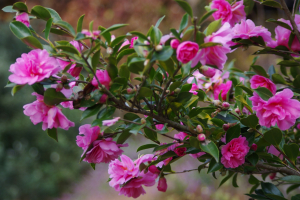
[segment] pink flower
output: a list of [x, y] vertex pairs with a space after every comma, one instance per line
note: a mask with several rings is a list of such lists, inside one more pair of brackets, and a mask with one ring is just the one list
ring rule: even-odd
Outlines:
[[217, 9], [217, 11], [213, 13], [213, 16], [215, 20], [222, 19], [222, 23], [228, 22], [230, 21], [232, 17], [232, 13], [231, 6], [229, 2], [225, 0], [213, 0], [211, 5], [211, 9]]
[[300, 130], [300, 123], [298, 124], [297, 125], [297, 129]]
[[269, 79], [265, 77], [258, 75], [254, 75], [250, 80], [252, 90], [253, 89], [255, 89], [259, 87], [264, 87], [268, 89], [274, 94], [276, 93], [276, 85]]
[[108, 95], [107, 94], [103, 94], [100, 99], [99, 102], [103, 104], [107, 102], [106, 101], [108, 97]]
[[224, 101], [226, 100], [227, 94], [229, 90], [230, 90], [232, 85], [232, 81], [226, 81], [228, 82], [219, 85], [214, 88], [214, 99], [216, 100], [220, 99], [218, 98], [219, 96], [219, 94], [222, 90], [222, 92], [221, 96]]
[[198, 92], [195, 91], [200, 89], [198, 87], [195, 83], [193, 83], [190, 91], [189, 92], [194, 94], [195, 95], [199, 94], [198, 93]]
[[98, 87], [98, 82], [96, 78], [97, 77], [100, 83], [106, 87], [108, 90], [110, 87], [111, 78], [110, 78], [108, 73], [107, 70], [97, 70], [96, 73], [96, 77], [94, 77], [91, 83], [96, 87]]
[[205, 76], [209, 78], [215, 77], [213, 76], [215, 75], [217, 70], [213, 68], [205, 66], [201, 67], [201, 73]]
[[102, 123], [103, 126], [110, 126], [114, 125], [118, 120], [119, 122], [120, 117], [116, 117], [116, 118], [109, 120], [103, 120]]
[[31, 85], [37, 82], [40, 82], [46, 78], [48, 78], [53, 75], [59, 72], [61, 69], [58, 63], [55, 58], [50, 57], [47, 51], [45, 50], [35, 49], [37, 50], [33, 50], [27, 54], [22, 54], [21, 58], [18, 58], [15, 63], [10, 66], [10, 70], [8, 70], [14, 74], [9, 75], [9, 80], [14, 83], [22, 85], [27, 84]]
[[253, 97], [249, 98], [252, 102], [253, 106], [253, 110], [255, 110], [256, 114], [259, 119], [259, 124], [263, 126], [269, 127], [277, 125], [281, 130], [286, 130], [295, 125], [296, 119], [300, 117], [300, 103], [298, 100], [292, 99], [294, 93], [289, 89], [285, 89], [282, 91], [277, 93], [267, 101], [260, 98], [256, 92]]
[[165, 177], [160, 177], [159, 180], [157, 188], [159, 190], [157, 191], [166, 192], [167, 188], [167, 182]]
[[180, 43], [181, 42], [177, 39], [172, 39], [170, 43], [170, 45], [173, 49], [177, 49]]
[[254, 22], [252, 20], [248, 19], [245, 21], [246, 20], [242, 20], [240, 24], [236, 24], [232, 29], [233, 33], [233, 38], [249, 39], [251, 37], [257, 37], [261, 36], [267, 45], [273, 45], [271, 44], [275, 41], [272, 40], [271, 33], [265, 27], [261, 26], [255, 26]]
[[249, 151], [250, 149], [248, 146], [248, 142], [245, 137], [240, 136], [239, 138], [235, 138], [225, 145], [223, 147], [221, 151], [222, 155], [221, 162], [226, 168], [236, 168], [241, 165], [245, 163], [245, 157]]
[[195, 57], [198, 52], [199, 48], [198, 44], [193, 42], [187, 41], [186, 42], [182, 42], [178, 47], [176, 52], [178, 61], [182, 62], [184, 64], [188, 63], [190, 61]]
[[24, 115], [29, 116], [33, 124], [35, 125], [41, 122], [43, 122], [42, 128], [43, 130], [55, 128], [61, 128], [67, 130], [71, 127], [75, 126], [75, 124], [67, 119], [65, 115], [63, 115], [63, 114], [59, 108], [55, 106], [49, 106], [45, 104], [43, 100], [44, 98], [43, 96], [36, 93], [32, 93], [33, 96], [34, 94], [37, 98], [37, 100], [32, 103], [23, 106], [24, 110]]
[[130, 46], [129, 48], [133, 48], [134, 46], [135, 41], [138, 40], [138, 37], [134, 37], [131, 39]]
[[198, 70], [194, 72], [192, 77], [188, 78], [187, 83], [189, 83], [189, 84], [193, 82], [195, 79], [197, 83], [197, 87], [200, 89], [203, 89], [203, 85], [205, 82], [204, 78], [205, 78], [204, 74], [203, 76]]
[[101, 135], [100, 131], [100, 127], [97, 126], [93, 127], [92, 128], [90, 124], [86, 124], [79, 127], [79, 136], [76, 136], [76, 141], [77, 145], [83, 149], [85, 152], [91, 144]]
[[271, 173], [269, 176], [269, 177], [272, 181], [276, 176], [276, 171], [275, 173]]
[[233, 6], [232, 4], [231, 10], [232, 8], [232, 17], [229, 23], [232, 25], [230, 26], [234, 26], [234, 24], [246, 19], [246, 14], [244, 8], [245, 6], [243, 4], [243, 0], [236, 2]]
[[80, 32], [86, 36], [86, 37], [90, 37], [95, 40], [97, 39], [101, 32], [100, 30], [95, 30], [91, 32], [91, 31], [85, 29]]
[[82, 160], [91, 163], [108, 163], [113, 160], [119, 157], [123, 152], [124, 151], [119, 148], [123, 146], [129, 146], [127, 145], [117, 144], [114, 140], [113, 142], [113, 138], [106, 138], [108, 139], [97, 140], [93, 142], [93, 146], [91, 150], [90, 150], [86, 153], [86, 157]]
[[207, 36], [204, 40], [205, 43], [211, 42], [223, 44], [222, 45], [212, 46], [213, 47], [208, 47], [201, 49], [192, 62], [192, 67], [196, 66], [200, 60], [202, 65], [213, 65], [218, 67], [218, 69], [223, 69], [225, 64], [227, 60], [227, 58], [226, 54], [230, 52], [231, 52], [230, 46], [232, 38], [232, 33], [231, 28], [229, 23], [225, 23], [219, 30], [211, 35]]
[[[67, 72], [73, 76], [73, 77], [77, 77], [79, 76], [81, 71], [82, 71], [82, 67], [76, 67], [76, 64], [75, 64], [71, 65], [71, 66]], [[62, 69], [65, 69], [70, 63], [70, 62], [59, 59], [57, 59], [57, 61]]]
[[257, 144], [253, 143], [255, 144], [252, 144], [250, 149], [254, 151], [258, 150], [257, 149]]
[[29, 15], [25, 12], [21, 12], [23, 13], [17, 13], [16, 17], [16, 21], [22, 22], [24, 24], [28, 27], [30, 27], [30, 22]]
[[180, 147], [182, 148], [177, 148], [173, 151], [180, 157], [181, 157], [185, 155], [187, 153], [185, 153], [187, 149], [186, 147]]
[[146, 173], [143, 171], [140, 172], [139, 167], [141, 163], [148, 162], [154, 160], [154, 155], [148, 154], [141, 157], [134, 162], [130, 158], [125, 155], [120, 156], [121, 161], [117, 159], [113, 160], [109, 165], [108, 173], [109, 173], [111, 179], [109, 183], [110, 186], [115, 188], [116, 191], [119, 191], [119, 195], [124, 195], [130, 197], [137, 198], [142, 194], [146, 193], [142, 186], [153, 186], [158, 175], [149, 171]]
[[267, 148], [268, 152], [269, 153], [275, 155], [275, 156], [281, 158], [279, 159], [283, 159], [283, 155], [272, 145]]
[[162, 130], [164, 126], [164, 124], [158, 124], [156, 125], [155, 126], [157, 130]]
[[120, 50], [125, 46], [131, 44], [127, 39], [122, 43], [122, 44], [119, 49]]

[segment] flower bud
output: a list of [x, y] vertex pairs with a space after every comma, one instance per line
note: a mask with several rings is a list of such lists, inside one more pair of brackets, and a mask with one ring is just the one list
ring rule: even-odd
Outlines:
[[172, 40], [171, 40], [170, 44], [173, 49], [177, 49], [178, 45], [179, 47], [180, 41], [178, 39], [174, 39]]
[[167, 184], [166, 179], [165, 177], [160, 177], [159, 180], [157, 188], [159, 190], [157, 191], [166, 192], [167, 188]]
[[160, 173], [160, 169], [159, 171], [155, 165], [152, 165], [148, 168], [151, 173], [155, 174], [159, 174]]
[[257, 144], [252, 144], [251, 148], [250, 149], [254, 151], [258, 150], [257, 149]]
[[113, 49], [110, 47], [109, 46], [106, 50], [107, 54], [112, 54], [113, 53]]
[[62, 83], [58, 83], [56, 87], [56, 91], [59, 92], [64, 88], [62, 87], [64, 87]]
[[[196, 130], [198, 133], [202, 133], [203, 131], [203, 129], [201, 125], [197, 125]], [[200, 140], [200, 139], [199, 138], [199, 140]]]
[[225, 110], [228, 110], [230, 106], [231, 105], [227, 102], [223, 102], [222, 104], [222, 108]]
[[132, 88], [127, 88], [127, 93], [130, 94], [132, 93]]
[[240, 108], [236, 108], [235, 111], [237, 114], [241, 114], [240, 110], [238, 109]]
[[146, 119], [144, 118], [141, 119], [141, 124], [146, 124]]
[[161, 51], [163, 49], [162, 45], [157, 45], [155, 48], [156, 51]]
[[214, 106], [221, 106], [222, 104], [223, 103], [219, 100], [213, 100], [212, 102]]
[[297, 129], [300, 130], [300, 123], [298, 124], [297, 125]]
[[62, 75], [61, 80], [62, 83], [67, 83], [68, 79], [66, 75]]
[[228, 131], [229, 127], [230, 128], [229, 124], [223, 124], [223, 129], [225, 132]]
[[166, 90], [167, 95], [169, 92], [170, 94], [170, 90]]
[[202, 142], [205, 141], [206, 137], [202, 132], [201, 134], [200, 134], [197, 136], [198, 140]]
[[149, 55], [149, 52], [147, 50], [143, 50], [143, 54], [145, 58]]
[[269, 177], [272, 181], [276, 176], [276, 171], [275, 173], [271, 173], [269, 176]]
[[144, 62], [144, 66], [147, 66], [149, 64], [150, 60], [148, 59], [147, 58]]
[[180, 93], [181, 89], [179, 88], [177, 88], [173, 91], [176, 93]]

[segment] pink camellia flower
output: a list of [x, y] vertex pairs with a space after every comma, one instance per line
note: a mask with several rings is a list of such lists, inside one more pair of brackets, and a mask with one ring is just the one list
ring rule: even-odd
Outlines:
[[167, 188], [167, 182], [165, 177], [160, 177], [158, 182], [158, 186], [157, 187], [158, 191], [165, 192], [166, 192]]
[[181, 42], [177, 39], [172, 39], [170, 43], [170, 45], [173, 49], [177, 49], [180, 43]]
[[49, 106], [44, 103], [44, 98], [43, 96], [36, 93], [32, 93], [33, 96], [34, 94], [37, 98], [37, 100], [32, 103], [23, 106], [24, 110], [24, 115], [29, 116], [33, 124], [35, 125], [41, 122], [43, 122], [42, 128], [43, 130], [55, 128], [61, 128], [67, 130], [71, 127], [75, 126], [75, 124], [67, 119], [66, 116], [60, 111], [62, 110], [55, 106]]
[[30, 27], [30, 21], [28, 13], [24, 12], [20, 13], [17, 13], [16, 17], [16, 21], [22, 22], [24, 24], [28, 27]]
[[300, 130], [300, 123], [298, 124], [297, 125], [297, 129]]
[[246, 20], [242, 20], [240, 24], [236, 24], [232, 29], [233, 33], [233, 38], [249, 39], [251, 37], [257, 37], [261, 36], [265, 42], [268, 46], [272, 45], [274, 42], [271, 36], [271, 33], [265, 27], [261, 26], [255, 26], [254, 22], [252, 20], [248, 19], [245, 21]]
[[204, 80], [205, 76], [202, 74], [201, 74], [198, 70], [194, 72], [192, 77], [188, 78], [187, 83], [189, 83], [189, 84], [193, 82], [195, 79], [197, 83], [197, 87], [200, 89], [203, 89], [203, 85], [206, 81]]
[[205, 66], [201, 67], [201, 73], [205, 76], [209, 78], [211, 78], [215, 76], [217, 70], [213, 68]]
[[110, 87], [111, 78], [110, 78], [108, 73], [107, 70], [97, 70], [96, 73], [96, 77], [94, 77], [91, 83], [96, 87], [98, 87], [98, 82], [96, 78], [97, 77], [100, 83], [106, 87], [108, 90]]
[[122, 44], [119, 49], [119, 51], [125, 46], [130, 44], [129, 40], [126, 39]]
[[225, 64], [227, 60], [227, 58], [226, 54], [231, 52], [230, 46], [232, 38], [232, 33], [231, 29], [230, 24], [226, 22], [218, 31], [209, 36], [205, 37], [204, 42], [207, 43], [209, 42], [220, 43], [221, 45], [214, 46], [208, 47], [201, 49], [193, 60], [192, 63], [191, 67], [193, 67], [197, 65], [199, 61], [200, 61], [202, 65], [212, 65], [217, 66], [218, 69], [223, 69]]
[[107, 102], [106, 101], [108, 97], [108, 95], [107, 94], [103, 94], [100, 99], [99, 102], [103, 104]]
[[138, 37], [134, 37], [131, 39], [130, 46], [129, 48], [133, 48], [134, 46], [135, 41], [138, 40]]
[[243, 4], [243, 0], [239, 1], [232, 5], [231, 10], [232, 8], [232, 17], [229, 23], [232, 25], [230, 26], [234, 26], [234, 24], [238, 23], [242, 20], [245, 20], [246, 18], [246, 14], [244, 8], [245, 6]]
[[31, 51], [27, 54], [22, 54], [21, 58], [18, 58], [15, 63], [11, 65], [9, 71], [13, 73], [9, 76], [9, 80], [14, 83], [22, 85], [27, 84], [31, 85], [37, 82], [40, 82], [46, 78], [48, 78], [53, 75], [58, 73], [61, 69], [58, 63], [55, 58], [50, 57], [47, 51], [45, 50], [36, 49]]
[[267, 146], [268, 153], [275, 155], [275, 156], [281, 158], [279, 159], [283, 159], [283, 155], [272, 145], [268, 147]]
[[230, 90], [232, 85], [232, 81], [226, 81], [228, 82], [219, 85], [214, 88], [214, 99], [217, 100], [219, 99], [219, 94], [222, 90], [221, 96], [224, 101], [226, 100], [227, 94], [229, 90]]
[[177, 48], [176, 55], [177, 53], [177, 59], [184, 64], [188, 63], [190, 61], [195, 57], [198, 52], [199, 48], [198, 44], [194, 42], [186, 41], [187, 42], [182, 42]]
[[199, 93], [195, 90], [199, 90], [198, 86], [194, 83], [193, 83], [190, 91], [188, 92], [195, 94], [193, 95], [197, 95]]
[[223, 146], [221, 151], [222, 155], [221, 162], [226, 168], [236, 168], [241, 165], [245, 163], [245, 157], [249, 151], [250, 149], [248, 145], [248, 142], [245, 137], [240, 136], [239, 138], [235, 138], [230, 141], [230, 142]]
[[252, 102], [253, 106], [253, 110], [256, 111], [256, 114], [259, 119], [259, 124], [263, 126], [269, 127], [277, 125], [281, 130], [286, 130], [295, 125], [296, 119], [300, 117], [300, 102], [292, 98], [294, 94], [290, 89], [285, 89], [282, 91], [277, 93], [267, 101], [260, 98], [259, 96], [255, 91], [253, 97], [249, 98]]
[[114, 140], [113, 142], [113, 138], [105, 138], [107, 139], [97, 140], [92, 143], [93, 146], [91, 150], [90, 150], [86, 153], [86, 157], [82, 160], [91, 163], [108, 163], [113, 160], [118, 158], [123, 152], [124, 151], [119, 148], [122, 147], [128, 146], [128, 144], [123, 145], [121, 144], [117, 144]]
[[90, 37], [95, 40], [97, 39], [101, 32], [100, 30], [95, 30], [91, 32], [91, 31], [85, 29], [80, 32], [86, 36], [86, 37]]
[[147, 186], [147, 187], [155, 185], [155, 180], [158, 176], [157, 174], [150, 171], [146, 173], [143, 171], [140, 172], [139, 167], [141, 163], [148, 162], [154, 160], [154, 155], [150, 154], [146, 154], [141, 157], [133, 162], [130, 158], [125, 155], [120, 156], [121, 161], [117, 159], [113, 160], [109, 165], [108, 173], [110, 174], [110, 179], [109, 185], [115, 188], [116, 191], [119, 191], [119, 195], [124, 195], [130, 197], [136, 198], [146, 193], [142, 186]]
[[265, 77], [258, 75], [254, 75], [250, 80], [252, 90], [253, 89], [255, 89], [259, 87], [264, 87], [268, 89], [274, 94], [276, 93], [276, 85], [269, 79]]
[[102, 122], [103, 126], [110, 126], [114, 125], [118, 120], [119, 122], [120, 117], [116, 117], [116, 118], [109, 120], [103, 120]]
[[164, 128], [164, 124], [158, 124], [156, 125], [155, 126], [157, 130], [162, 130]]
[[83, 149], [85, 152], [91, 144], [101, 135], [100, 131], [100, 127], [96, 126], [92, 127], [91, 126], [90, 124], [86, 124], [79, 127], [79, 134], [80, 135], [76, 136], [76, 141], [77, 145]]
[[257, 149], [257, 144], [253, 143], [255, 144], [252, 144], [250, 149], [254, 151], [258, 150]]

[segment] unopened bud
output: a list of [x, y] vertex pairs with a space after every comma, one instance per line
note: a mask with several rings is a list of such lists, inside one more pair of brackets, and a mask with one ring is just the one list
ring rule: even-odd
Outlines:
[[257, 144], [252, 144], [251, 148], [250, 149], [254, 151], [258, 150], [257, 149]]
[[241, 113], [238, 107], [237, 109], [236, 107], [235, 111], [238, 115], [239, 114]]
[[58, 83], [56, 87], [56, 91], [59, 92], [64, 88], [63, 84], [62, 83]]
[[227, 102], [223, 102], [222, 104], [222, 108], [225, 110], [228, 110], [230, 106], [231, 105]]
[[149, 45], [150, 44], [149, 41], [145, 40], [144, 43], [145, 45]]
[[157, 45], [155, 48], [156, 51], [161, 51], [163, 48], [163, 46], [161, 45]]
[[176, 93], [180, 93], [181, 89], [179, 88], [177, 88], [173, 91]]
[[61, 80], [62, 83], [67, 83], [68, 79], [66, 75], [62, 75]]
[[113, 49], [110, 47], [109, 46], [106, 50], [107, 54], [112, 54], [113, 53]]
[[177, 49], [180, 43], [181, 42], [177, 39], [172, 39], [174, 40], [171, 40], [170, 44], [173, 49]]
[[[202, 133], [203, 131], [203, 129], [201, 125], [197, 125], [196, 130], [198, 133]], [[205, 136], [205, 135], [204, 134], [204, 136]]]
[[141, 119], [141, 124], [145, 124], [146, 123], [146, 119], [144, 118]]
[[198, 140], [202, 142], [205, 141], [206, 137], [202, 132], [201, 134], [200, 134], [197, 136]]
[[222, 104], [223, 103], [219, 100], [214, 100], [212, 101], [213, 105], [217, 106], [221, 106]]
[[147, 58], [144, 62], [144, 66], [147, 66], [149, 64], [150, 60], [148, 59]]
[[169, 92], [170, 94], [170, 90], [166, 90], [167, 95]]
[[132, 88], [127, 88], [127, 93], [130, 94], [132, 93]]
[[211, 112], [211, 117], [213, 118], [219, 113], [217, 112], [213, 112], [212, 114]]
[[149, 52], [147, 50], [143, 50], [143, 54], [145, 58], [149, 55]]
[[223, 124], [223, 130], [226, 132], [230, 127], [228, 124]]

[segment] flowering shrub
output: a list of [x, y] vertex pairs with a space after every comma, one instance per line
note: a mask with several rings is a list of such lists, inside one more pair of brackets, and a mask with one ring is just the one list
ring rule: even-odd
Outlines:
[[[213, 0], [208, 12], [200, 18], [194, 16], [191, 8], [185, 1], [175, 0], [186, 12], [179, 27], [170, 29], [171, 33], [163, 36], [159, 28], [162, 18], [145, 34], [135, 31], [116, 37], [111, 32], [127, 25], [118, 23], [107, 28], [100, 26], [94, 31], [93, 21], [89, 25], [89, 30], [82, 30], [84, 15], [79, 18], [76, 30], [67, 22], [62, 20], [56, 11], [37, 5], [29, 11], [25, 3], [19, 2], [4, 8], [5, 12], [17, 12], [15, 21], [10, 23], [10, 28], [13, 34], [34, 50], [22, 55], [10, 68], [8, 87], [12, 87], [13, 95], [26, 84], [31, 85], [38, 100], [24, 106], [24, 114], [30, 117], [33, 124], [42, 123], [49, 136], [58, 141], [57, 128], [68, 129], [75, 125], [65, 117], [62, 108], [83, 110], [81, 119], [97, 116], [95, 120], [80, 127], [76, 142], [83, 150], [80, 161], [89, 162], [94, 169], [98, 163], [108, 163], [109, 183], [121, 195], [136, 198], [145, 193], [144, 186], [149, 187], [155, 185], [158, 181], [157, 189], [163, 192], [167, 190], [168, 175], [196, 170], [200, 171], [205, 168], [215, 177], [218, 171], [227, 176], [221, 181], [220, 186], [233, 175], [233, 185], [237, 186], [236, 180], [239, 173], [249, 175], [249, 183], [254, 185], [247, 195], [254, 199], [286, 199], [276, 186], [265, 179], [269, 174], [272, 181], [289, 184], [288, 192], [300, 186], [299, 148], [300, 96], [299, 52], [298, 48], [300, 39], [298, 24], [299, 17], [298, 13], [299, 1], [295, 6], [291, 14], [283, 0], [279, 3], [271, 0], [258, 2], [264, 5], [276, 7], [284, 10], [288, 19], [267, 20], [278, 25], [275, 30], [275, 41], [266, 28], [257, 25], [246, 17], [254, 3], [250, 0], [231, 3], [224, 0]], [[253, 54], [276, 54], [280, 60], [280, 71], [271, 66], [266, 73], [263, 67], [255, 64], [257, 57], [252, 62], [249, 71], [244, 72], [234, 67], [233, 61], [226, 67], [227, 55], [239, 48], [246, 48], [250, 46], [261, 47]], [[137, 151], [153, 149], [153, 154], [140, 155], [135, 161], [123, 154], [122, 148], [129, 146], [125, 141], [130, 137], [134, 137], [139, 134], [148, 139], [149, 143], [140, 146]], [[188, 154], [200, 162], [196, 169], [187, 169], [182, 172], [176, 172], [171, 169], [175, 162]], [[32, 28], [29, 19], [35, 20], [39, 19], [47, 22], [43, 37]], [[71, 40], [50, 41], [50, 34], [65, 36]], [[201, 27], [206, 19], [212, 15], [216, 19], [205, 28]], [[116, 109], [128, 112], [123, 116], [112, 117]], [[174, 129], [178, 131], [173, 137], [170, 132]], [[162, 142], [162, 137], [170, 141], [168, 143]], [[261, 178], [252, 175], [261, 174]], [[37, 38], [43, 39], [42, 44]], [[293, 199], [300, 198], [297, 194]]]

